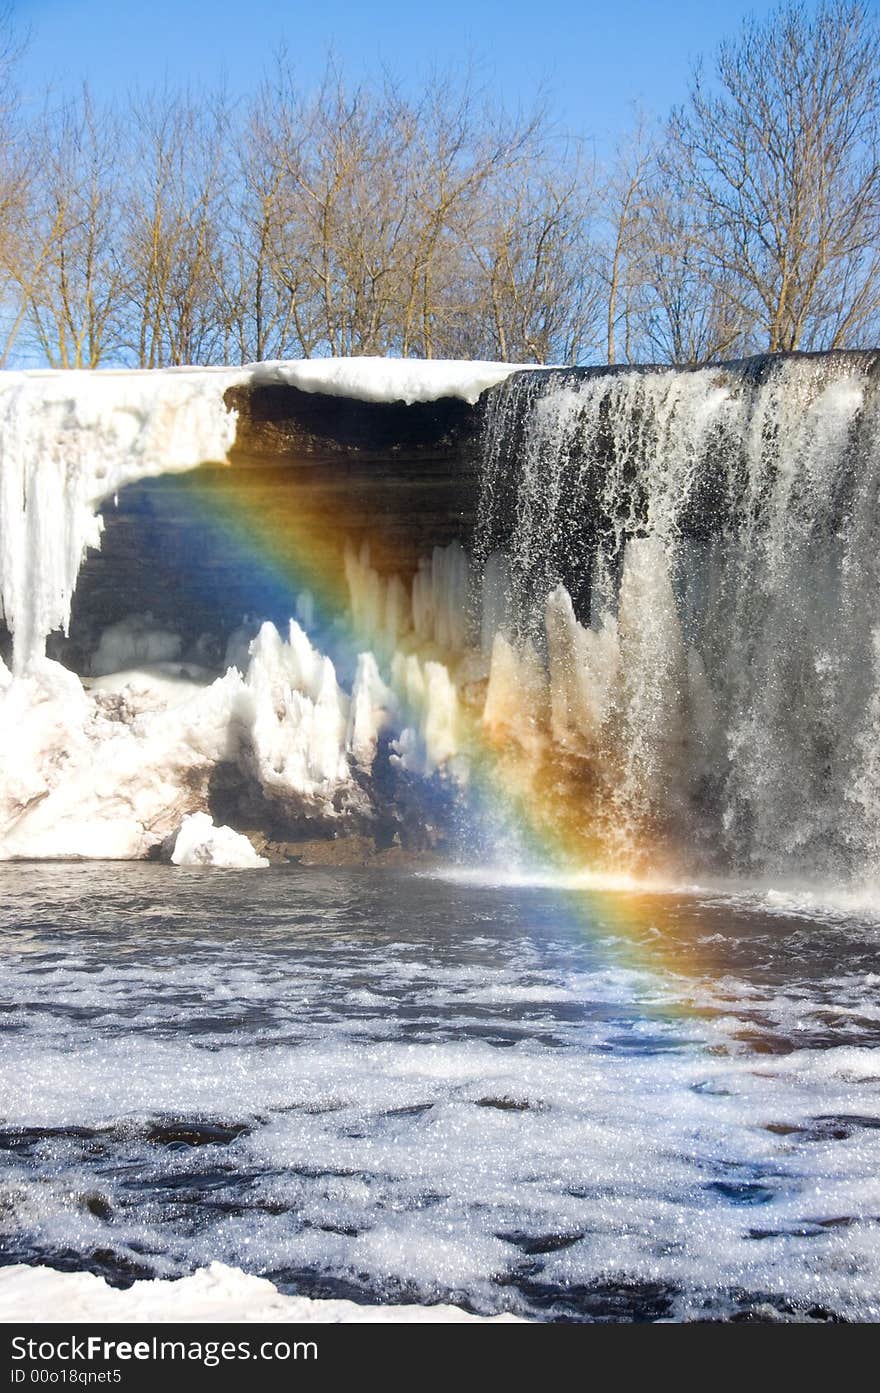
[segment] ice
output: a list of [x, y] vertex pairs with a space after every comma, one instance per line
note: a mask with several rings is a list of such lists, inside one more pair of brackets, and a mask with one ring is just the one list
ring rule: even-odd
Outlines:
[[445, 548], [434, 548], [430, 562], [423, 559], [413, 580], [412, 609], [415, 633], [423, 644], [434, 643], [442, 652], [455, 654], [463, 651], [468, 644], [471, 577], [467, 555], [460, 544], [454, 542]]
[[382, 679], [376, 659], [372, 653], [361, 653], [358, 658], [349, 709], [345, 744], [356, 764], [365, 769], [371, 769], [375, 757], [380, 734], [393, 725], [397, 712], [397, 700], [394, 693]]
[[594, 630], [580, 625], [575, 617], [571, 599], [565, 587], [560, 584], [549, 595], [546, 606], [551, 730], [554, 741], [561, 747], [572, 747], [581, 751], [598, 749], [613, 710], [620, 667], [620, 656], [616, 618], [606, 615], [601, 628]]
[[14, 638], [14, 668], [20, 673], [43, 654], [47, 634], [67, 627], [76, 579], [87, 549], [100, 544], [99, 504], [131, 482], [154, 475], [189, 470], [206, 461], [224, 461], [235, 436], [235, 416], [224, 407], [224, 375], [204, 372], [63, 372], [5, 372], [0, 383], [0, 607]]
[[0, 687], [0, 857], [83, 857], [113, 859], [145, 857], [179, 829], [185, 815], [206, 812], [212, 774], [220, 762], [231, 764], [292, 815], [322, 817], [333, 825], [344, 813], [366, 807], [354, 768], [370, 773], [380, 734], [390, 721], [395, 701], [369, 653], [360, 659], [351, 698], [339, 686], [331, 660], [315, 649], [296, 621], [291, 621], [286, 640], [267, 622], [251, 642], [245, 675], [234, 665], [218, 680], [187, 664], [161, 664], [91, 680], [88, 692], [74, 674], [48, 659], [34, 660], [24, 674]]
[[119, 673], [126, 669], [139, 668], [156, 663], [174, 661], [180, 656], [184, 642], [179, 635], [156, 624], [151, 613], [141, 615], [133, 615], [102, 630], [97, 648], [91, 660], [90, 668], [93, 675], [98, 677]]
[[371, 565], [369, 544], [365, 542], [357, 552], [351, 546], [346, 550], [344, 564], [353, 624], [358, 637], [371, 641], [381, 654], [391, 654], [398, 648], [408, 651], [414, 647], [424, 656], [437, 655], [453, 660], [468, 649], [471, 637], [470, 613], [472, 580], [470, 564], [464, 548], [456, 541], [445, 547], [435, 547], [430, 558], [421, 558], [409, 588], [398, 575], [383, 576]]
[[471, 402], [516, 369], [509, 364], [364, 358], [282, 362], [218, 369], [181, 368], [156, 371], [28, 371], [3, 373], [0, 385], [0, 609], [14, 637], [14, 659], [17, 672], [42, 655], [47, 634], [67, 627], [76, 579], [87, 548], [100, 546], [101, 523], [97, 507], [127, 484], [151, 476], [190, 470], [205, 462], [224, 462], [235, 438], [236, 414], [226, 408], [224, 396], [230, 387], [276, 383], [373, 402], [425, 402], [452, 395]]
[[536, 758], [547, 748], [543, 726], [549, 702], [548, 678], [543, 664], [533, 646], [528, 641], [516, 648], [502, 633], [498, 633], [492, 646], [489, 679], [482, 716], [482, 723], [493, 745], [519, 747], [529, 757]]
[[289, 622], [289, 642], [284, 642], [273, 624], [265, 623], [251, 645], [251, 657], [246, 681], [255, 709], [252, 723], [253, 763], [260, 782], [268, 792], [293, 790], [332, 816], [336, 791], [351, 780], [346, 751], [348, 701], [338, 684], [332, 661], [318, 652], [295, 620]]
[[462, 749], [462, 730], [457, 689], [445, 665], [435, 661], [421, 662], [415, 654], [396, 653], [391, 664], [392, 684], [400, 699], [408, 721], [395, 743], [395, 757], [401, 767], [412, 773], [430, 777], [439, 769], [448, 767], [463, 783], [468, 776], [465, 760], [456, 760]]
[[265, 868], [270, 862], [256, 853], [248, 838], [226, 826], [215, 827], [211, 817], [202, 811], [185, 817], [178, 832], [171, 858], [173, 864], [180, 866], [209, 866], [221, 868], [246, 869]]
[[45, 1310], [51, 1310], [54, 1322], [117, 1323], [388, 1323], [517, 1322], [516, 1316], [479, 1317], [454, 1306], [365, 1305], [343, 1300], [318, 1300], [281, 1294], [271, 1282], [216, 1261], [189, 1276], [173, 1281], [138, 1281], [123, 1291], [109, 1286], [104, 1279], [88, 1273], [66, 1273], [47, 1268], [16, 1265], [0, 1270], [0, 1322], [28, 1322], [41, 1319]]

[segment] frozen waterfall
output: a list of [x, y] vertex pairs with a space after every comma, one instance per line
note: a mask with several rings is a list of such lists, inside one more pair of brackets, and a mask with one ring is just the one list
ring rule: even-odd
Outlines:
[[[459, 809], [473, 794], [547, 856], [597, 869], [681, 876], [805, 877], [862, 886], [880, 881], [880, 354], [851, 353], [757, 359], [698, 370], [576, 369], [513, 373], [503, 365], [283, 364], [243, 370], [94, 374], [12, 374], [0, 396], [0, 596], [14, 654], [0, 684], [0, 855], [147, 855], [169, 840], [189, 814], [206, 812], [218, 769], [232, 770], [250, 819], [331, 835], [393, 821], [404, 827], [420, 797], [441, 784]], [[81, 561], [100, 541], [99, 504], [135, 479], [225, 460], [237, 427], [223, 400], [228, 387], [256, 380], [369, 401], [479, 400], [479, 513], [457, 541], [428, 550], [410, 573], [392, 573], [374, 561], [369, 541], [340, 539], [339, 612], [315, 622], [312, 594], [303, 594], [288, 628], [235, 614], [213, 644], [232, 664], [212, 666], [163, 621], [135, 613], [103, 631], [83, 679], [44, 657], [46, 636], [66, 626]]]

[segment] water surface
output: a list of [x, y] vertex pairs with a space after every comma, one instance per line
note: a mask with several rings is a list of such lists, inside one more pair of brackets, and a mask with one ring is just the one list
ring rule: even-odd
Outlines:
[[95, 1271], [115, 1282], [183, 1275], [215, 1258], [270, 1277], [285, 1290], [374, 1301], [456, 1301], [482, 1313], [509, 1310], [543, 1319], [636, 1319], [756, 1316], [880, 1319], [880, 927], [871, 920], [731, 896], [558, 893], [555, 888], [349, 869], [218, 872], [139, 865], [2, 866], [0, 1019], [0, 1260]]

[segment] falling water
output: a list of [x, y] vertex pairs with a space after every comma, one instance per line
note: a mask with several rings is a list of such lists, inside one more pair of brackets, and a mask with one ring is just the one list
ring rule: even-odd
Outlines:
[[477, 544], [489, 609], [499, 613], [498, 576], [503, 578], [502, 630], [521, 661], [540, 653], [549, 675], [548, 731], [556, 752], [578, 760], [587, 782], [598, 790], [607, 839], [629, 849], [646, 836], [684, 863], [730, 872], [808, 875], [863, 883], [880, 877], [880, 553], [880, 395], [877, 390], [880, 353], [760, 359], [702, 370], [540, 372], [512, 378], [494, 394], [488, 411]]

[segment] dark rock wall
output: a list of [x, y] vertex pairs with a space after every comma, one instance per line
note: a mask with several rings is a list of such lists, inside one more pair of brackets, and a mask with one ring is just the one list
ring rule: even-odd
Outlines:
[[413, 569], [420, 555], [470, 533], [478, 494], [480, 410], [454, 398], [413, 405], [359, 402], [343, 398], [304, 393], [294, 388], [272, 386], [230, 390], [226, 401], [239, 412], [236, 442], [229, 456], [232, 469], [264, 471], [267, 488], [266, 502], [284, 515], [297, 513], [320, 529], [333, 531], [335, 542], [369, 540], [379, 569], [404, 573]]
[[207, 465], [186, 475], [163, 476], [130, 486], [102, 508], [105, 526], [101, 549], [86, 558], [75, 594], [69, 640], [58, 644], [63, 661], [83, 673], [101, 628], [134, 613], [152, 613], [156, 621], [181, 632], [188, 643], [207, 631], [221, 644], [245, 613], [284, 622], [294, 611], [297, 592], [317, 583], [340, 593], [345, 545], [370, 544], [371, 563], [383, 572], [409, 576], [432, 547], [470, 539], [479, 489], [479, 436], [482, 410], [455, 399], [413, 405], [364, 403], [276, 386], [231, 389], [226, 402], [238, 412], [237, 437], [226, 466]]

